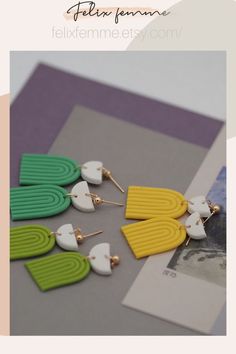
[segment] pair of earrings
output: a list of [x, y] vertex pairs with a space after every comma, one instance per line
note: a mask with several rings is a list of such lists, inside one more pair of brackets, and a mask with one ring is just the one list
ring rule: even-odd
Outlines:
[[[121, 229], [136, 258], [140, 258], [174, 249], [184, 242], [188, 234], [187, 246], [191, 238], [199, 240], [207, 237], [204, 228], [205, 222], [213, 215], [220, 212], [220, 207], [207, 201], [204, 196], [198, 196], [188, 200], [179, 192], [169, 189], [143, 187], [135, 186], [131, 186], [128, 190], [126, 213], [126, 218], [141, 219], [148, 219], [144, 221], [124, 226]], [[191, 214], [186, 220], [184, 225], [175, 219], [183, 216], [187, 210]], [[206, 218], [204, 222], [201, 218]]]
[[43, 255], [53, 249], [56, 243], [62, 248], [71, 252], [60, 253], [31, 261], [24, 264], [41, 290], [44, 291], [81, 281], [88, 275], [91, 268], [97, 273], [101, 275], [108, 275], [112, 274], [112, 269], [121, 262], [117, 255], [113, 256], [110, 255], [110, 247], [109, 243], [101, 243], [93, 247], [90, 251], [88, 256], [83, 256], [78, 252], [80, 244], [88, 237], [100, 234], [102, 230], [97, 231], [83, 236], [79, 228], [74, 229], [70, 223], [62, 226], [55, 232], [41, 225], [29, 225], [11, 228], [10, 243], [10, 259], [13, 260]]
[[[71, 204], [80, 211], [89, 212], [95, 211], [95, 207], [103, 203], [123, 206], [123, 204], [104, 200], [96, 194], [90, 192], [87, 182], [94, 184], [101, 184], [104, 177], [109, 179], [123, 192], [122, 188], [113, 178], [111, 172], [104, 168], [102, 163], [98, 161], [90, 161], [79, 167], [75, 161], [65, 157], [31, 154], [24, 154], [21, 161], [20, 176], [20, 184], [25, 186], [11, 189], [10, 194], [11, 215], [13, 220], [20, 220], [46, 217], [58, 214], [67, 209]], [[57, 244], [63, 249], [71, 252], [62, 253], [27, 262], [26, 267], [39, 287], [43, 291], [80, 281], [87, 276], [91, 268], [97, 273], [103, 275], [110, 275], [114, 266], [118, 265], [120, 261], [118, 256], [110, 256], [110, 243], [102, 243], [95, 246], [91, 249], [88, 256], [84, 256], [78, 253], [79, 245], [88, 237], [100, 234], [102, 230], [97, 231], [83, 236], [79, 227], [75, 229], [70, 223], [62, 226], [55, 232], [39, 225], [30, 225], [11, 229], [10, 248], [11, 260], [42, 255], [48, 252]], [[72, 183], [79, 178], [80, 174], [84, 180], [73, 187], [70, 193], [60, 186]]]
[[[20, 183], [23, 187], [11, 188], [10, 195], [10, 203], [12, 220], [22, 220], [47, 217], [59, 214], [68, 208], [71, 204], [80, 211], [87, 212], [91, 212], [95, 211], [95, 207], [104, 204], [123, 206], [123, 204], [107, 200], [94, 193], [91, 193], [88, 186], [88, 182], [95, 184], [101, 184], [104, 177], [109, 178], [123, 193], [124, 191], [112, 176], [111, 172], [104, 168], [102, 162], [96, 161], [90, 161], [84, 164], [80, 167], [77, 166], [76, 162], [66, 157], [55, 156], [35, 154], [23, 154], [21, 161], [20, 174]], [[82, 177], [86, 180], [75, 184], [70, 192], [60, 186], [73, 182], [80, 177], [80, 170]]]

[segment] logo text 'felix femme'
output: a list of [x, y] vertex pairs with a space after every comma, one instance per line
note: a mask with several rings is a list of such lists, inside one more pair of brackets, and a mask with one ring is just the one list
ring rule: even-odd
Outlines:
[[117, 25], [120, 18], [126, 16], [134, 17], [138, 15], [141, 16], [154, 16], [152, 15], [167, 16], [171, 12], [165, 11], [160, 11], [152, 9], [132, 9], [112, 8], [102, 9], [96, 8], [96, 3], [92, 1], [81, 1], [72, 6], [67, 10], [67, 14], [73, 15], [74, 22], [78, 20], [83, 17], [97, 17], [104, 18], [110, 16], [114, 16], [114, 20]]

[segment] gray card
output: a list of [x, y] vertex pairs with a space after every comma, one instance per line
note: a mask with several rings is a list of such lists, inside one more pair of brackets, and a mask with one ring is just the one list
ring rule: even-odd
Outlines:
[[[60, 226], [66, 223], [72, 223], [74, 227], [80, 226], [85, 233], [103, 229], [104, 234], [89, 238], [81, 247], [81, 253], [87, 255], [92, 246], [100, 242], [111, 242], [111, 253], [120, 255], [122, 264], [114, 269], [112, 276], [107, 277], [98, 275], [92, 272], [86, 279], [79, 283], [54, 290], [44, 293], [39, 290], [24, 267], [25, 261], [16, 261], [11, 263], [11, 335], [192, 335], [196, 332], [122, 306], [121, 302], [144, 264], [145, 259], [137, 261], [134, 257], [120, 231], [121, 226], [132, 221], [124, 219], [124, 208], [103, 205], [98, 208], [95, 213], [82, 213], [72, 207], [65, 212], [55, 217], [44, 219], [11, 223], [13, 226], [40, 223], [47, 226], [54, 231]], [[111, 170], [114, 176], [125, 189], [130, 185], [141, 185], [172, 188], [184, 193], [191, 182], [206, 154], [208, 149], [116, 119], [80, 106], [76, 106], [48, 153], [67, 156], [76, 160], [79, 164], [91, 160], [102, 160], [105, 167]], [[100, 187], [91, 186], [90, 190], [107, 199], [119, 202], [126, 202], [126, 197], [109, 181], [105, 181]], [[57, 246], [52, 253], [62, 252]]]

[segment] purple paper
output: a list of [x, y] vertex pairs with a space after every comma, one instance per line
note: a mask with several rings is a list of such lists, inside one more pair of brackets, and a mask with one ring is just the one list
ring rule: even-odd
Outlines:
[[106, 114], [168, 135], [206, 148], [210, 147], [223, 123], [217, 120], [151, 99], [71, 74], [40, 63], [11, 106], [11, 127], [10, 131], [11, 141], [11, 186], [18, 186], [19, 164], [21, 153], [46, 153], [62, 128], [74, 106], [79, 104]]

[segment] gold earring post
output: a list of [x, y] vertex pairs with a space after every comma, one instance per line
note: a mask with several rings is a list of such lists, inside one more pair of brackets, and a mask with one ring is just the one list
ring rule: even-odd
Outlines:
[[91, 197], [93, 202], [95, 205], [99, 205], [103, 203], [108, 204], [116, 205], [120, 206], [124, 206], [124, 204], [119, 203], [106, 200], [103, 199], [96, 194], [92, 193], [88, 193], [84, 194]]
[[187, 247], [191, 239], [189, 236], [185, 244], [185, 247]]
[[73, 231], [74, 235], [75, 234], [76, 239], [78, 243], [83, 243], [84, 239], [88, 237], [97, 235], [103, 232], [103, 230], [99, 230], [86, 235], [82, 235], [81, 231], [82, 230], [78, 228], [74, 230]]
[[88, 234], [82, 236], [85, 238], [92, 236], [93, 236], [103, 233], [103, 230], [98, 230], [98, 231]]
[[[192, 226], [186, 226], [182, 224], [181, 224], [179, 228], [179, 229], [184, 228], [185, 230], [190, 227]], [[185, 244], [185, 247], [187, 247], [191, 239], [188, 235], [188, 238]]]
[[110, 201], [102, 199], [102, 202], [106, 204], [110, 204], [120, 206], [124, 206], [124, 204]]
[[111, 180], [116, 187], [123, 193], [125, 192], [123, 188], [120, 185], [113, 177], [111, 173], [112, 172], [104, 168], [102, 170], [103, 176]]
[[203, 221], [203, 225], [216, 213], [214, 212], [213, 211], [209, 217], [206, 217], [208, 218]]

